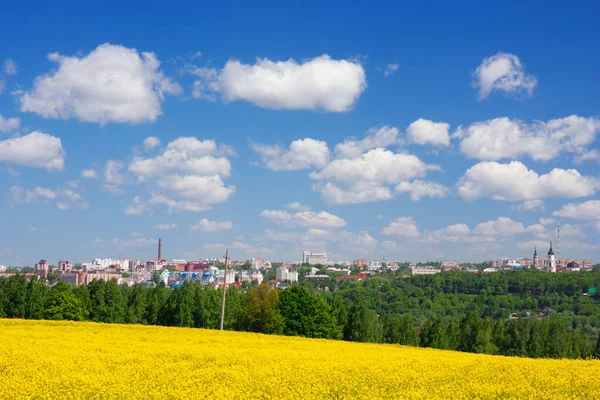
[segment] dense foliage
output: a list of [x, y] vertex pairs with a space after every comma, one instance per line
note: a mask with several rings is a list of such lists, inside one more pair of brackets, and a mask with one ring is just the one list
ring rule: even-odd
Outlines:
[[[583, 295], [592, 287], [600, 287], [600, 273], [546, 274], [535, 270], [481, 275], [453, 272], [425, 276], [403, 277], [384, 274], [356, 282], [343, 282], [338, 286], [333, 279], [325, 284], [306, 282], [284, 290], [272, 289], [265, 284], [246, 289], [229, 288], [227, 294], [225, 329], [362, 342], [386, 342], [469, 352], [534, 357], [575, 358], [600, 357], [600, 299]], [[15, 275], [0, 281], [0, 317], [14, 318], [67, 320], [174, 326], [215, 329], [219, 326], [222, 291], [188, 283], [170, 290], [161, 284], [154, 287], [138, 285], [132, 287], [120, 286], [114, 281], [95, 280], [88, 286], [70, 286], [60, 282], [50, 286], [42, 279], [26, 280], [24, 275]]]

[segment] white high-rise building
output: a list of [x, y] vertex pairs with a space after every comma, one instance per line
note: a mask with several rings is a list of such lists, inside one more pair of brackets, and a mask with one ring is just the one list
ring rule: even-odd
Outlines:
[[328, 261], [328, 259], [327, 252], [315, 253], [310, 252], [305, 250], [303, 253], [303, 263], [307, 263], [312, 265], [319, 264], [323, 265], [327, 265]]
[[276, 279], [281, 282], [286, 281], [292, 282], [296, 282], [298, 281], [298, 277], [299, 275], [297, 271], [293, 271], [289, 269], [290, 268], [283, 266], [281, 266], [277, 268], [276, 273]]

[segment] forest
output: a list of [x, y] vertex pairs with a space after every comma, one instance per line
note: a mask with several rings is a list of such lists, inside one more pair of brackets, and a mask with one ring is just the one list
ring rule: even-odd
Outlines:
[[[273, 288], [267, 284], [228, 288], [224, 328], [231, 330], [365, 342], [391, 343], [481, 353], [528, 357], [573, 358], [600, 357], [600, 301], [594, 289], [600, 287], [600, 272], [550, 274], [532, 270], [524, 270], [480, 275], [461, 272], [445, 272], [435, 275], [405, 277], [391, 274], [382, 274], [359, 281], [338, 283], [334, 280], [315, 282], [306, 281], [285, 289]], [[73, 286], [60, 282], [50, 285], [43, 278], [27, 280], [24, 275], [16, 274], [7, 278], [0, 278], [0, 318], [46, 319], [174, 326], [218, 329], [220, 321], [222, 290], [186, 282], [182, 286], [171, 289], [161, 284], [151, 287], [143, 285], [119, 286], [116, 281], [93, 280], [89, 285]]]

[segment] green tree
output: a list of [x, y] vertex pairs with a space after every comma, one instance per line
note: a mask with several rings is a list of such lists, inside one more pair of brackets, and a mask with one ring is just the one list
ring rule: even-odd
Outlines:
[[17, 274], [10, 277], [4, 282], [4, 292], [6, 297], [5, 310], [5, 316], [8, 318], [25, 318], [27, 305], [27, 281], [25, 275]]
[[395, 315], [388, 316], [383, 320], [384, 330], [384, 341], [387, 343], [394, 343], [413, 346], [419, 346], [420, 342], [419, 334], [416, 326], [414, 325], [412, 316], [409, 314], [405, 314], [401, 316]]
[[147, 290], [145, 286], [141, 285], [136, 285], [131, 288], [129, 292], [129, 296], [127, 300], [127, 308], [125, 317], [125, 321], [129, 323], [138, 324], [147, 324], [145, 317], [146, 317], [147, 297]]
[[53, 320], [68, 320], [79, 321], [84, 320], [84, 311], [81, 302], [73, 293], [67, 285], [62, 282], [59, 282], [50, 289], [46, 309], [45, 318]]
[[348, 323], [344, 335], [345, 340], [361, 342], [382, 342], [383, 338], [383, 327], [379, 317], [374, 310], [368, 308], [366, 304], [363, 300], [357, 300], [351, 307], [348, 314]]
[[294, 286], [281, 292], [279, 298], [279, 310], [283, 320], [284, 327], [283, 331], [284, 335], [300, 336], [316, 338], [340, 338], [342, 333], [338, 330], [336, 321], [331, 312], [328, 305], [322, 297], [313, 295], [305, 288], [301, 286]]
[[44, 319], [46, 298], [48, 290], [45, 279], [41, 278], [39, 279], [35, 278], [31, 278], [27, 287], [27, 300], [25, 314], [25, 318], [30, 319]]
[[245, 303], [241, 312], [239, 326], [241, 330], [253, 332], [280, 334], [283, 332], [283, 319], [278, 310], [279, 297], [279, 293], [277, 289], [273, 289], [267, 284], [262, 284], [249, 290], [246, 297]]

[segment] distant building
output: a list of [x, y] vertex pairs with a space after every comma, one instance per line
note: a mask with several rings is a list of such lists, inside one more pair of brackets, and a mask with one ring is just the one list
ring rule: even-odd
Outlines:
[[552, 248], [552, 241], [550, 241], [550, 248], [548, 252], [547, 259], [547, 271], [552, 273], [556, 273], [556, 267], [557, 267], [555, 255]]
[[328, 264], [328, 259], [327, 252], [318, 253], [314, 253], [305, 250], [303, 253], [303, 263], [307, 263], [313, 265], [317, 264], [326, 265]]
[[291, 270], [287, 267], [285, 266], [281, 266], [276, 269], [276, 279], [281, 282], [285, 281], [292, 282], [297, 282], [298, 280], [298, 272], [296, 271]]
[[457, 261], [453, 261], [445, 260], [441, 262], [442, 269], [445, 271], [448, 271], [454, 269], [459, 269], [460, 267], [460, 263]]
[[358, 258], [360, 259], [353, 260], [353, 265], [359, 268], [363, 268], [369, 265], [369, 264], [368, 260], [362, 258]]
[[539, 259], [537, 251], [537, 246], [535, 246], [534, 249], [533, 258], [533, 262], [532, 264], [533, 268], [537, 268], [538, 266]]
[[58, 262], [58, 270], [61, 272], [71, 272], [73, 266], [72, 265], [69, 261], [62, 261], [62, 260]]
[[252, 265], [252, 269], [255, 270], [264, 269], [265, 265], [265, 261], [263, 259], [259, 258], [254, 258], [250, 260], [250, 264]]
[[0, 273], [5, 272], [7, 269], [7, 267], [3, 265], [0, 265]]
[[35, 265], [35, 273], [40, 277], [47, 277], [49, 272], [49, 266], [47, 262], [47, 261], [42, 259], [39, 263]]
[[327, 280], [331, 279], [329, 275], [323, 274], [309, 274], [304, 277], [304, 278], [310, 280]]
[[413, 275], [430, 275], [440, 273], [440, 270], [429, 266], [425, 266], [427, 267], [414, 267], [410, 268], [412, 276]]
[[257, 281], [260, 285], [263, 281], [263, 274], [258, 270], [254, 270], [250, 271], [242, 271], [238, 272], [238, 282], [250, 282]]

